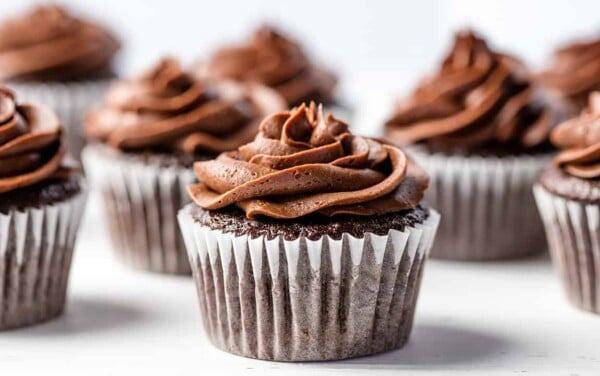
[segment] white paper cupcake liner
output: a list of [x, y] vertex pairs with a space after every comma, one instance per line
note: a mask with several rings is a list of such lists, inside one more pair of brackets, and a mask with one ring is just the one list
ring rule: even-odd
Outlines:
[[72, 198], [52, 205], [5, 213], [0, 213], [0, 330], [4, 330], [39, 323], [58, 316], [64, 311], [70, 267], [77, 232], [85, 205], [86, 193], [83, 191]]
[[433, 209], [425, 223], [401, 231], [391, 230], [383, 237], [368, 232], [360, 239], [345, 233], [339, 241], [325, 235], [315, 241], [302, 237], [288, 242], [281, 235], [269, 240], [264, 237], [236, 236], [202, 226], [193, 220], [191, 203], [179, 212], [179, 221], [187, 247], [197, 288], [205, 329], [213, 345], [225, 351], [246, 357], [284, 361], [311, 361], [340, 359], [365, 355], [396, 349], [404, 345], [410, 334], [425, 259], [433, 241], [440, 217]]
[[68, 149], [72, 156], [78, 159], [81, 151], [85, 143], [85, 139], [83, 135], [83, 124], [85, 114], [90, 107], [101, 103], [106, 90], [111, 82], [111, 80], [98, 80], [96, 81], [85, 81], [69, 83], [9, 83], [8, 86], [16, 92], [18, 101], [21, 103], [31, 102], [47, 105], [55, 111], [65, 128], [67, 132]]
[[419, 148], [406, 149], [430, 175], [431, 184], [426, 196], [426, 201], [442, 213], [443, 217], [437, 236], [438, 240], [431, 251], [431, 257], [458, 260], [494, 260], [520, 257], [544, 250], [546, 245], [542, 222], [539, 217], [531, 189], [539, 172], [549, 161], [551, 156], [493, 157], [476, 157], [450, 156], [439, 154], [429, 154]]
[[129, 266], [138, 269], [162, 273], [187, 274], [191, 272], [185, 248], [177, 223], [177, 211], [190, 201], [185, 187], [195, 181], [192, 169], [173, 166], [166, 167], [153, 163], [148, 163], [120, 153], [102, 145], [87, 145], [82, 154], [82, 158], [91, 187], [98, 190], [103, 196], [107, 222], [114, 249], [119, 259]]
[[566, 199], [551, 193], [538, 184], [533, 188], [540, 213], [545, 225], [552, 261], [562, 280], [567, 297], [572, 304], [584, 310], [600, 314], [600, 205]]

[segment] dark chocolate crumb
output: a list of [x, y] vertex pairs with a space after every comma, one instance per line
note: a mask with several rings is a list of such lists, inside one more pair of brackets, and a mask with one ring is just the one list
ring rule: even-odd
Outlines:
[[543, 170], [538, 179], [538, 181], [545, 189], [554, 194], [562, 197], [566, 199], [589, 203], [600, 204], [600, 179], [583, 179], [570, 175], [554, 165], [550, 165]]
[[94, 148], [100, 152], [135, 162], [146, 164], [151, 164], [166, 168], [169, 167], [173, 167], [192, 168], [194, 162], [213, 159], [217, 156], [216, 154], [204, 153], [197, 153], [192, 155], [181, 152], [172, 151], [156, 150], [123, 151], [98, 143], [87, 145]]
[[32, 207], [40, 207], [52, 204], [66, 200], [74, 196], [81, 191], [82, 187], [81, 185], [82, 177], [81, 173], [77, 171], [73, 171], [65, 178], [47, 180], [31, 186], [0, 194], [0, 213], [7, 213], [11, 210], [21, 210]]
[[236, 207], [230, 207], [219, 210], [209, 211], [194, 205], [192, 215], [196, 222], [213, 230], [220, 230], [225, 233], [232, 233], [238, 236], [246, 234], [253, 238], [265, 236], [268, 240], [283, 234], [285, 240], [292, 240], [302, 236], [312, 240], [318, 240], [322, 235], [327, 235], [337, 240], [341, 238], [343, 233], [347, 233], [355, 237], [362, 238], [367, 231], [379, 235], [386, 235], [390, 229], [402, 231], [407, 227], [422, 223], [429, 217], [429, 209], [426, 204], [421, 204], [417, 208], [378, 216], [337, 216], [332, 218], [319, 215], [312, 215], [293, 220], [280, 220], [263, 217], [259, 219], [248, 219], [243, 211]]

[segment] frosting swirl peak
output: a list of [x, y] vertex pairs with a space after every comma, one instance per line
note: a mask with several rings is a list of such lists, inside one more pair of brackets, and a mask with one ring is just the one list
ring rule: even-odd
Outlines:
[[563, 168], [569, 174], [580, 178], [589, 179], [600, 178], [600, 92], [593, 92], [589, 98], [589, 105], [580, 115], [561, 124], [554, 130], [551, 136], [552, 142], [557, 146], [563, 149], [555, 158], [554, 163], [558, 166]]
[[179, 63], [173, 59], [164, 59], [140, 76], [114, 84], [107, 93], [104, 106], [89, 111], [86, 121], [86, 132], [88, 137], [106, 142], [119, 149], [133, 151], [139, 150], [176, 151], [191, 154], [200, 152], [215, 153], [233, 149], [253, 139], [256, 134], [260, 119], [268, 113], [284, 108], [285, 103], [278, 95], [267, 88], [257, 85], [242, 85], [229, 82], [207, 85], [196, 80], [182, 69]]
[[301, 217], [316, 213], [327, 216], [346, 214], [357, 215], [377, 215], [415, 208], [420, 202], [429, 183], [428, 175], [423, 171], [398, 148], [373, 139], [357, 136], [348, 132], [348, 125], [330, 115], [323, 116], [322, 109], [311, 102], [310, 106], [303, 105], [290, 111], [276, 113], [266, 118], [260, 125], [260, 131], [255, 140], [231, 152], [221, 154], [216, 160], [199, 162], [194, 165], [195, 173], [202, 183], [191, 185], [188, 189], [191, 197], [200, 207], [211, 210], [236, 205], [244, 210], [249, 218], [264, 216], [287, 219]]
[[512, 57], [491, 51], [486, 42], [471, 31], [456, 34], [453, 47], [436, 73], [421, 82], [410, 97], [398, 103], [394, 115], [386, 123], [386, 132], [388, 136], [402, 143], [424, 143], [435, 148], [448, 149], [484, 149], [490, 146], [514, 146], [518, 148], [532, 148], [547, 142], [552, 125], [556, 123], [558, 115], [532, 83], [528, 73], [520, 62]]
[[580, 109], [586, 106], [590, 92], [600, 89], [600, 37], [596, 39], [581, 41], [564, 45], [555, 51], [549, 66], [540, 76], [541, 81], [551, 88], [562, 97], [567, 98], [574, 102]]
[[0, 194], [36, 184], [57, 174], [61, 169], [65, 152], [62, 140], [62, 130], [59, 120], [52, 110], [44, 106], [16, 103], [14, 94], [8, 89], [0, 87]]
[[259, 82], [276, 90], [292, 106], [298, 105], [305, 101], [318, 101], [326, 103], [333, 103], [333, 94], [337, 81], [333, 74], [314, 65], [308, 58], [300, 46], [271, 27], [263, 26], [257, 30], [250, 40], [245, 44], [224, 48], [216, 52], [207, 64], [199, 64], [198, 74], [202, 77], [215, 77], [219, 79], [226, 78], [242, 81]]
[[75, 18], [57, 5], [42, 5], [21, 16], [7, 20], [0, 26], [0, 80], [37, 80], [58, 81], [94, 78], [109, 75], [111, 60], [120, 46], [118, 41], [108, 32], [96, 24]]

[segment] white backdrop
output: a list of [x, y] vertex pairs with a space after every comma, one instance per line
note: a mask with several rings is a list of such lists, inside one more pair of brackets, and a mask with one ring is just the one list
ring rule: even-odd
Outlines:
[[[188, 61], [205, 55], [223, 42], [244, 39], [255, 25], [263, 20], [273, 21], [307, 44], [315, 56], [338, 69], [343, 76], [346, 89], [353, 95], [375, 85], [393, 90], [402, 90], [413, 84], [420, 74], [432, 68], [450, 40], [452, 30], [465, 25], [471, 25], [482, 31], [495, 45], [514, 52], [534, 63], [540, 63], [556, 43], [576, 36], [600, 32], [600, 3], [590, 0], [531, 1], [509, 0], [453, 0], [391, 1], [357, 0], [341, 1], [306, 0], [301, 1], [263, 0], [238, 1], [230, 0], [205, 1], [177, 0], [65, 0], [61, 2], [81, 13], [92, 16], [109, 25], [118, 32], [124, 43], [121, 71], [127, 74], [148, 64], [154, 59], [165, 54], [174, 54]], [[38, 2], [34, 0], [1, 0], [0, 5], [0, 19]]]

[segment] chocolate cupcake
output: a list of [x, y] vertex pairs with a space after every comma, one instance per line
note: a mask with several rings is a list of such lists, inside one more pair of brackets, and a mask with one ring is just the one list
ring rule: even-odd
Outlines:
[[35, 104], [17, 104], [13, 92], [0, 86], [0, 330], [25, 326], [48, 320], [60, 315], [64, 309], [70, 267], [75, 239], [85, 202], [85, 191], [81, 174], [66, 162], [62, 128], [56, 114], [47, 107]]
[[256, 85], [241, 85], [229, 82], [207, 85], [196, 80], [182, 69], [177, 61], [166, 58], [140, 76], [113, 84], [107, 93], [104, 105], [90, 111], [86, 120], [86, 133], [93, 142], [85, 148], [82, 157], [87, 172], [93, 185], [101, 190], [104, 197], [111, 236], [119, 256], [127, 264], [139, 269], [169, 273], [190, 273], [190, 267], [176, 223], [176, 212], [189, 201], [184, 188], [195, 180], [190, 168], [195, 160], [211, 159], [224, 150], [230, 150], [250, 141], [257, 133], [259, 122], [266, 114], [284, 108], [284, 102], [273, 90]]
[[349, 111], [335, 98], [335, 90], [337, 83], [337, 78], [333, 73], [313, 63], [299, 44], [268, 25], [257, 29], [248, 41], [242, 44], [223, 48], [215, 52], [208, 62], [198, 62], [196, 72], [200, 78], [230, 79], [247, 82], [257, 82], [268, 86], [276, 90], [287, 102], [289, 108], [313, 101], [323, 104], [327, 110], [332, 110], [339, 116], [349, 117]]
[[574, 305], [586, 311], [600, 313], [600, 160], [600, 93], [596, 92], [590, 95], [589, 106], [579, 116], [563, 123], [552, 133], [552, 142], [561, 149], [560, 153], [556, 156], [552, 165], [543, 170], [534, 189], [540, 213], [544, 222], [553, 262], [562, 279], [568, 299]]
[[54, 109], [67, 129], [68, 141], [72, 155], [78, 157], [83, 144], [81, 129], [84, 112], [90, 105], [99, 103], [108, 83], [114, 76], [112, 61], [120, 45], [112, 34], [100, 26], [87, 20], [76, 18], [61, 7], [54, 5], [40, 5], [17, 17], [6, 19], [0, 26], [0, 80], [9, 84], [22, 100], [43, 103]]
[[230, 353], [253, 358], [286, 361], [310, 361], [339, 359], [365, 355], [399, 348], [405, 344], [410, 334], [424, 263], [435, 234], [440, 215], [420, 202], [429, 183], [427, 175], [397, 147], [348, 133], [348, 126], [330, 114], [326, 117], [312, 105], [274, 114], [265, 119], [255, 140], [212, 161], [195, 162], [194, 170], [201, 183], [191, 185], [188, 190], [193, 202], [179, 212], [179, 221], [188, 251], [198, 292], [206, 332], [215, 346]]
[[581, 110], [586, 106], [589, 94], [595, 90], [600, 90], [600, 38], [584, 40], [566, 44], [555, 51], [545, 71], [540, 74], [541, 81], [550, 88], [558, 96], [567, 100], [577, 108]]
[[399, 102], [392, 117], [384, 124], [387, 139], [403, 145], [410, 145], [409, 150], [431, 175], [432, 183], [426, 199], [445, 214], [432, 255], [439, 258], [465, 260], [486, 260], [516, 257], [543, 250], [545, 245], [542, 226], [530, 191], [539, 170], [550, 160], [551, 146], [548, 139], [551, 129], [561, 118], [562, 110], [548, 99], [532, 82], [528, 73], [520, 62], [512, 57], [491, 51], [484, 40], [469, 31], [457, 34], [452, 48], [437, 72], [419, 84], [410, 97]]

